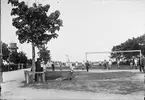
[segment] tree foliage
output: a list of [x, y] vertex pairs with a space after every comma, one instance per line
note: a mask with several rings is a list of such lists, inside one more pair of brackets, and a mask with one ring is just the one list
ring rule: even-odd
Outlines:
[[[141, 50], [143, 55], [145, 55], [145, 34], [136, 38], [129, 39], [123, 43], [119, 44], [121, 45], [113, 46], [112, 51], [118, 51], [123, 50], [121, 51], [126, 50]], [[140, 53], [134, 52], [130, 52], [132, 53], [112, 53], [111, 56], [113, 58], [121, 57], [120, 58], [122, 57], [126, 59], [130, 59], [132, 56], [136, 56]]]
[[15, 64], [21, 63], [26, 64], [27, 62], [27, 57], [25, 53], [21, 51], [19, 52], [13, 51], [15, 52], [10, 53], [9, 60], [11, 62]]
[[39, 51], [38, 54], [40, 59], [41, 57], [41, 61], [42, 59], [45, 63], [45, 65], [48, 61], [49, 60], [51, 59], [50, 54], [50, 50], [46, 49], [48, 48], [44, 46], [40, 48], [39, 47]]
[[7, 61], [9, 56], [10, 52], [8, 48], [8, 44], [7, 44], [3, 42], [2, 45], [2, 50], [3, 60]]
[[8, 4], [10, 3], [13, 7], [11, 11], [11, 15], [14, 16], [15, 16], [12, 21], [13, 26], [17, 28], [16, 34], [20, 43], [26, 43], [24, 42], [30, 43], [31, 41], [32, 45], [32, 71], [35, 72], [35, 48], [36, 46], [39, 48], [43, 45], [47, 44], [52, 38], [57, 38], [58, 36], [59, 35], [55, 32], [58, 31], [59, 31], [61, 26], [62, 26], [63, 21], [60, 18], [59, 20], [60, 12], [57, 10], [49, 14], [48, 13], [50, 6], [51, 5], [47, 5], [49, 4], [43, 6], [40, 4], [36, 5], [36, 3], [34, 3], [32, 7], [28, 7], [25, 3], [24, 1], [19, 2], [18, 0], [8, 0]]
[[34, 45], [39, 47], [40, 46], [47, 43], [49, 41], [53, 38], [57, 38], [58, 37], [58, 33], [57, 35], [56, 31], [59, 31], [61, 26], [62, 26], [62, 21], [60, 18], [59, 20], [60, 12], [57, 10], [49, 15], [47, 13], [50, 7], [50, 5], [46, 4], [48, 5], [43, 6], [40, 4], [38, 5], [37, 6], [35, 2], [32, 7], [28, 7], [25, 3], [24, 1], [20, 2], [17, 0], [8, 0], [8, 5], [10, 2], [13, 7], [11, 11], [11, 15], [15, 16], [12, 21], [13, 26], [17, 28], [16, 35], [17, 35], [20, 42], [21, 43], [28, 42], [26, 43], [33, 42], [34, 44]]
[[18, 53], [19, 64], [20, 63], [26, 64], [27, 63], [27, 59], [28, 59], [25, 53], [21, 51]]
[[12, 52], [11, 54], [10, 52], [9, 60], [11, 63], [18, 64], [19, 62], [19, 57], [17, 52]]

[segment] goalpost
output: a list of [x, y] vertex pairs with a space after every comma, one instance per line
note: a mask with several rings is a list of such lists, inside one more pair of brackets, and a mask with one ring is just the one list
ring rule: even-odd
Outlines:
[[86, 52], [85, 55], [86, 58], [85, 58], [87, 62], [88, 58], [88, 54], [95, 54], [108, 53], [119, 53], [132, 52], [138, 52], [139, 53], [139, 57], [141, 57], [141, 50], [127, 50], [123, 51], [113, 51], [101, 52]]

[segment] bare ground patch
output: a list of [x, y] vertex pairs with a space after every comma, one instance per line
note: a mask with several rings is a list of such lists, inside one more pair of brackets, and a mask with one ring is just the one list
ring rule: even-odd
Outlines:
[[135, 77], [140, 73], [124, 72], [118, 72], [100, 73], [95, 73], [77, 72], [79, 73], [74, 73], [76, 74], [76, 78], [70, 81], [64, 80], [66, 81], [61, 81], [49, 80], [45, 83], [33, 83], [29, 85], [25, 85], [22, 87], [29, 87], [37, 89], [54, 89], [63, 90], [76, 91], [80, 91], [95, 92], [97, 93], [106, 92], [110, 94], [122, 94], [126, 95], [127, 94], [131, 94], [136, 92], [140, 92], [144, 91], [143, 84], [144, 84], [142, 80], [138, 80], [138, 78], [133, 78]]

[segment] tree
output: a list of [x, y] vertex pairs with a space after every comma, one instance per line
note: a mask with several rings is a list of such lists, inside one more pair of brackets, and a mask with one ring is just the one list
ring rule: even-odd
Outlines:
[[[145, 34], [142, 35], [142, 36], [135, 38], [129, 39], [123, 43], [119, 44], [121, 45], [113, 46], [112, 51], [128, 50], [141, 50], [143, 55], [145, 55]], [[111, 56], [112, 58], [121, 57], [121, 56], [127, 60], [131, 58], [132, 56], [136, 56], [140, 53], [134, 52], [130, 52], [132, 53], [115, 53], [113, 54], [112, 52]], [[144, 45], [139, 45], [142, 44]]]
[[55, 12], [49, 14], [47, 13], [50, 7], [50, 5], [46, 4], [48, 5], [43, 6], [40, 4], [38, 5], [37, 6], [35, 2], [32, 7], [28, 7], [25, 3], [24, 1], [20, 2], [17, 0], [8, 0], [8, 4], [10, 3], [12, 6], [13, 7], [11, 11], [11, 15], [15, 16], [12, 21], [13, 26], [17, 28], [16, 35], [17, 35], [20, 42], [21, 43], [26, 43], [24, 42], [31, 43], [32, 43], [32, 59], [33, 73], [35, 70], [35, 47], [40, 47], [45, 44], [53, 38], [57, 38], [58, 36], [59, 35], [55, 32], [58, 31], [59, 31], [61, 26], [62, 26], [62, 21], [63, 20], [59, 19], [60, 13], [57, 9]]
[[7, 61], [9, 56], [10, 52], [8, 48], [8, 45], [7, 44], [3, 42], [2, 45], [2, 52], [3, 60]]
[[48, 61], [49, 60], [51, 59], [50, 54], [50, 50], [47, 50], [47, 47], [43, 46], [42, 48], [39, 48], [39, 52], [38, 53], [40, 59], [41, 57], [41, 61], [42, 59], [45, 63], [45, 65]]
[[11, 52], [9, 56], [9, 60], [11, 63], [18, 64], [19, 62], [19, 54], [15, 51], [13, 52]]
[[27, 62], [27, 58], [26, 54], [22, 51], [21, 50], [18, 54], [19, 63], [21, 63], [26, 64]]

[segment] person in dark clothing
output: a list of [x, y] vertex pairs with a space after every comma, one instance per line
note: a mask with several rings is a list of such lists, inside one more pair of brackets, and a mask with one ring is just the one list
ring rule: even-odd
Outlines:
[[51, 65], [52, 67], [52, 71], [55, 71], [55, 67], [53, 61]]
[[133, 58], [132, 60], [133, 68], [135, 68], [135, 59]]
[[[43, 68], [41, 66], [41, 59], [39, 58], [37, 58], [37, 61], [35, 63], [36, 68], [35, 71], [38, 72], [42, 72], [43, 70]], [[35, 75], [35, 81], [37, 81], [37, 79], [38, 75], [36, 73]]]
[[105, 58], [104, 63], [104, 69], [107, 69], [107, 62]]
[[87, 60], [86, 65], [86, 69], [88, 73], [89, 70], [89, 62]]
[[140, 71], [141, 73], [143, 71], [145, 74], [145, 57], [142, 55], [140, 59], [140, 69], [139, 67]]
[[0, 94], [1, 96], [1, 91], [2, 87], [1, 89], [1, 83], [3, 83], [3, 66], [4, 68], [3, 62], [0, 67]]

